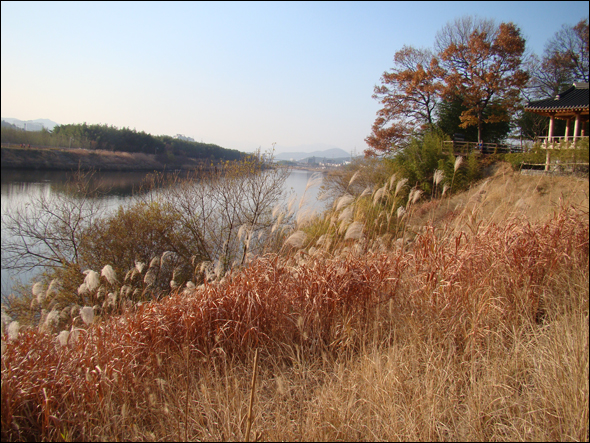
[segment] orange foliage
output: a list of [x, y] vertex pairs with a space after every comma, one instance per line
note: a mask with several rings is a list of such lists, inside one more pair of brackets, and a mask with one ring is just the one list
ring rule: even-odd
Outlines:
[[519, 103], [521, 91], [527, 83], [529, 76], [521, 67], [523, 54], [525, 49], [525, 39], [521, 36], [520, 31], [513, 23], [502, 23], [497, 27], [490, 21], [476, 21], [468, 16], [447, 25], [438, 35], [437, 38], [442, 65], [445, 71], [445, 85], [441, 93], [448, 101], [460, 97], [467, 108], [461, 115], [462, 127], [477, 125], [479, 142], [481, 139], [482, 123], [493, 123], [509, 118], [507, 112], [491, 112], [484, 118], [484, 109], [511, 111], [516, 109]]
[[371, 148], [364, 153], [368, 155], [375, 155], [379, 153], [385, 153], [399, 148], [410, 133], [417, 128], [433, 124], [433, 112], [437, 103], [438, 91], [440, 87], [438, 61], [429, 50], [423, 50], [405, 46], [394, 55], [395, 66], [389, 72], [385, 72], [381, 78], [381, 86], [375, 86], [373, 98], [379, 99], [384, 107], [378, 111], [371, 135], [364, 139]]

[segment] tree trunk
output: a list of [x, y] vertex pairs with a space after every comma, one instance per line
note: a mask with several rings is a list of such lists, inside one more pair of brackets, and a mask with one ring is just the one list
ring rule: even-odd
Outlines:
[[482, 140], [482, 129], [483, 117], [483, 113], [480, 111], [478, 114], [478, 144], [482, 146], [483, 141]]

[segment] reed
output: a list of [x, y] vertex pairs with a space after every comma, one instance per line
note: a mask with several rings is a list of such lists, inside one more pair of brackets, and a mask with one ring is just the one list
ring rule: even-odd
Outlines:
[[[373, 205], [373, 195], [351, 200], [320, 222], [329, 229], [316, 238], [302, 231], [281, 252], [262, 255], [220, 281], [176, 288], [170, 295], [82, 324], [72, 325], [64, 334], [21, 326], [9, 336], [3, 325], [2, 382], [2, 440], [241, 440], [250, 437], [254, 384], [256, 377], [256, 437], [272, 440], [588, 440], [588, 212], [563, 204], [547, 218], [533, 222], [519, 211], [501, 214], [486, 207], [491, 193], [489, 185], [480, 185], [465, 197], [464, 210], [446, 223], [415, 225], [411, 244], [404, 248], [378, 248], [375, 232], [360, 204]], [[417, 223], [422, 209], [419, 190], [413, 190], [407, 205], [397, 207], [397, 217]], [[353, 207], [346, 232], [338, 233], [341, 212]], [[392, 180], [377, 205], [395, 197]], [[303, 248], [311, 236], [320, 253]], [[495, 215], [484, 223], [483, 213]], [[252, 367], [252, 351], [258, 354]]]

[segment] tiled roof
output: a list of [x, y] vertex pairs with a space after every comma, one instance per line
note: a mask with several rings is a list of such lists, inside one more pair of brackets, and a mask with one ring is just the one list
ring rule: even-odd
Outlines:
[[530, 102], [524, 109], [528, 111], [535, 111], [580, 110], [589, 110], [589, 87], [588, 83], [574, 83], [574, 85], [565, 91], [553, 98]]

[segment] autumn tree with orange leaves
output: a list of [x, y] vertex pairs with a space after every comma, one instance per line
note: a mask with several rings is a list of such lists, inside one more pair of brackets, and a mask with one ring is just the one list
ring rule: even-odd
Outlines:
[[383, 104], [383, 108], [378, 111], [376, 120], [373, 125], [371, 135], [365, 139], [370, 148], [364, 152], [369, 156], [392, 151], [400, 148], [414, 130], [433, 125], [434, 111], [438, 102], [440, 84], [438, 62], [430, 50], [421, 49], [405, 46], [394, 55], [394, 66], [389, 72], [385, 72], [381, 78], [381, 86], [375, 86], [373, 98], [378, 99]]
[[483, 20], [465, 16], [448, 24], [436, 35], [436, 54], [427, 49], [417, 49], [405, 46], [395, 54], [393, 68], [381, 76], [381, 86], [375, 86], [373, 97], [379, 100], [384, 107], [378, 111], [370, 136], [365, 139], [370, 148], [365, 151], [366, 155], [386, 154], [402, 148], [409, 135], [418, 129], [424, 129], [433, 125], [437, 105], [442, 101], [448, 103], [460, 101], [465, 110], [461, 115], [461, 127], [478, 126], [478, 141], [482, 142], [482, 126], [486, 123], [495, 123], [509, 119], [511, 112], [515, 111], [520, 103], [521, 93], [528, 80], [528, 74], [521, 68], [525, 46], [525, 41], [518, 28], [512, 23], [495, 24], [492, 20]]
[[525, 49], [525, 40], [521, 35], [519, 28], [512, 23], [502, 23], [498, 26], [491, 20], [482, 20], [467, 16], [446, 25], [436, 36], [436, 46], [439, 52], [444, 79], [444, 85], [441, 96], [447, 101], [459, 98], [466, 109], [461, 115], [461, 127], [478, 126], [478, 141], [482, 142], [482, 127], [484, 123], [493, 123], [509, 119], [510, 113], [516, 111], [520, 103], [521, 92], [530, 77], [522, 68], [523, 56]]

